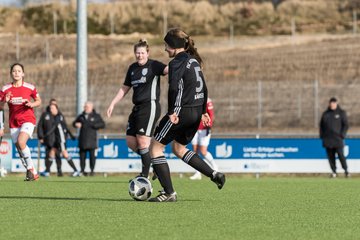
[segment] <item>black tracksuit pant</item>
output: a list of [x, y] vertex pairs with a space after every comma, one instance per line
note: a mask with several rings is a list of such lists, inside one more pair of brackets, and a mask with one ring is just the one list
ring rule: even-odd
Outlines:
[[345, 156], [344, 157], [343, 147], [338, 147], [340, 148], [326, 148], [326, 150], [330, 166], [333, 173], [336, 173], [336, 154], [337, 154], [340, 161], [342, 167], [345, 171], [346, 174], [348, 172], [347, 168], [348, 169]]
[[79, 151], [80, 159], [80, 163], [81, 171], [83, 174], [85, 170], [86, 160], [86, 153], [89, 152], [90, 156], [90, 166], [91, 172], [94, 172], [95, 164], [96, 160], [95, 153], [95, 149], [81, 149], [81, 147]]

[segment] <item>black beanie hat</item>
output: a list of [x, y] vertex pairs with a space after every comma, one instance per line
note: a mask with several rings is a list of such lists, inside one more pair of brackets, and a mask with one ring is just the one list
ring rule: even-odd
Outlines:
[[329, 103], [333, 102], [337, 102], [337, 99], [335, 97], [331, 97], [333, 98], [330, 98]]

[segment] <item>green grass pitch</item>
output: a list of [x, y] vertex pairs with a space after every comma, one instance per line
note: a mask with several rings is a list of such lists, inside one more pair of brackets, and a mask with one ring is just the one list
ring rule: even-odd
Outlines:
[[[121, 176], [72, 178], [68, 177], [59, 178], [55, 177], [43, 178], [36, 182], [23, 182], [23, 177], [9, 176], [0, 179], [0, 239], [6, 239], [176, 239], [307, 239], [360, 239], [360, 179], [328, 179], [324, 177], [309, 178], [305, 177], [262, 177], [258, 179], [247, 177], [228, 176], [224, 189], [219, 191], [215, 185], [207, 179], [192, 181], [186, 177], [180, 178], [175, 174], [173, 182], [179, 198], [177, 203], [154, 203], [133, 201], [128, 194], [128, 176]], [[155, 195], [160, 186], [156, 180], [153, 185]]]

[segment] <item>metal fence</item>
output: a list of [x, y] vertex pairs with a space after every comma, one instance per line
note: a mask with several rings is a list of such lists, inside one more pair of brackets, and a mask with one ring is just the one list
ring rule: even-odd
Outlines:
[[[221, 49], [225, 42], [218, 42], [214, 45], [204, 45], [200, 48], [208, 51], [201, 52], [205, 62], [204, 72], [210, 96], [214, 100], [216, 118], [213, 133], [239, 133], [248, 131], [267, 132], [316, 132], [322, 112], [327, 108], [329, 98], [335, 96], [340, 100], [340, 106], [347, 111], [351, 129], [359, 128], [360, 108], [357, 98], [360, 88], [360, 44], [359, 37], [350, 37], [344, 36], [340, 39], [281, 46], [246, 50], [241, 48], [241, 42], [235, 42], [233, 49]], [[26, 68], [26, 80], [36, 84], [45, 105], [50, 98], [58, 99], [61, 110], [70, 122], [75, 118], [76, 109], [75, 48], [75, 38], [70, 36], [52, 36], [44, 37], [21, 36], [20, 41], [20, 57]], [[98, 112], [105, 116], [106, 109], [122, 84], [128, 66], [133, 60], [130, 43], [126, 43], [121, 39], [102, 39], [90, 38], [89, 46], [88, 99], [93, 101]], [[130, 93], [123, 101], [118, 104], [111, 119], [107, 119], [107, 132], [123, 132], [132, 106]], [[0, 82], [9, 82], [9, 69], [5, 63], [13, 62], [16, 55], [16, 36], [2, 37], [9, 42], [4, 49], [2, 68], [0, 72]], [[161, 93], [162, 113], [166, 112], [167, 92], [168, 85], [167, 77], [162, 77]], [[151, 57], [165, 62], [169, 61], [161, 46], [153, 46]], [[38, 108], [37, 113], [38, 117], [44, 108]], [[117, 53], [120, 57], [111, 59]]]
[[360, 113], [360, 107], [355, 96], [360, 89], [360, 81], [353, 82], [343, 81], [336, 84], [327, 84], [315, 79], [311, 81], [258, 81], [254, 83], [243, 83], [226, 88], [219, 86], [217, 88], [210, 86], [211, 95], [214, 100], [216, 115], [216, 124], [235, 130], [238, 129], [268, 129], [287, 130], [285, 129], [312, 130], [318, 128], [319, 123], [322, 112], [327, 108], [329, 98], [335, 96], [340, 100], [340, 104], [348, 113], [350, 124], [355, 127], [359, 126], [358, 117]]

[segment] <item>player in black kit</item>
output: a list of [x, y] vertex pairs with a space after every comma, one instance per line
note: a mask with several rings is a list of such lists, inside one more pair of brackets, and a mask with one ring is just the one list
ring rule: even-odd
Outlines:
[[167, 75], [168, 67], [164, 64], [155, 60], [149, 59], [149, 48], [148, 44], [145, 40], [141, 40], [134, 45], [134, 51], [136, 62], [130, 65], [128, 69], [124, 83], [111, 103], [107, 110], [107, 116], [110, 117], [114, 108], [115, 104], [119, 102], [129, 91], [132, 86], [133, 90], [133, 95], [132, 99], [134, 106], [128, 120], [128, 124], [126, 132], [126, 139], [128, 147], [141, 156], [142, 164], [142, 170], [139, 176], [148, 177], [151, 163], [151, 157], [149, 151], [149, 146], [155, 125], [160, 116], [160, 105], [159, 101], [160, 95], [160, 75]]
[[164, 155], [164, 149], [166, 145], [173, 141], [173, 151], [176, 156], [209, 178], [221, 189], [225, 183], [225, 175], [212, 169], [202, 160], [198, 154], [186, 148], [186, 146], [192, 139], [197, 131], [200, 121], [207, 127], [210, 122], [210, 118], [206, 111], [207, 99], [207, 89], [201, 68], [202, 60], [196, 49], [193, 40], [186, 33], [179, 29], [171, 29], [164, 38], [165, 44], [165, 50], [168, 54], [170, 58], [174, 58], [169, 64], [168, 112], [162, 119], [155, 131], [153, 140], [150, 149], [152, 160], [154, 170], [158, 177], [163, 189], [157, 197], [148, 200], [152, 202], [174, 202], [178, 200], [172, 184], [169, 167], [166, 159]]

